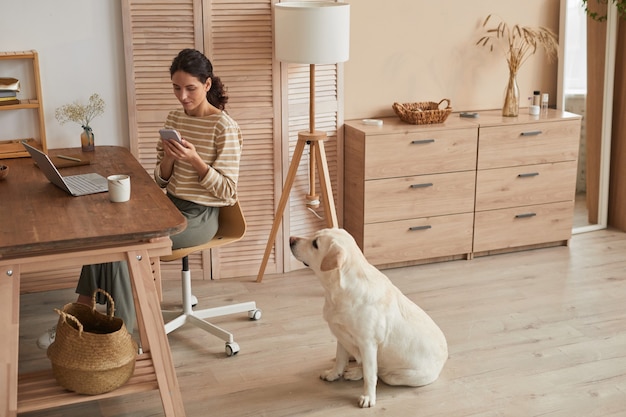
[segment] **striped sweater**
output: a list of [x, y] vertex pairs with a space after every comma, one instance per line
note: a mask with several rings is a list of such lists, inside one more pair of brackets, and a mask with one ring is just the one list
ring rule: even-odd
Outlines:
[[175, 162], [172, 174], [168, 181], [160, 177], [160, 167], [164, 152], [161, 140], [157, 141], [157, 164], [154, 171], [155, 180], [159, 186], [178, 198], [206, 206], [228, 206], [235, 203], [242, 146], [242, 133], [237, 123], [228, 115], [224, 112], [218, 114], [202, 117], [194, 117], [186, 115], [183, 110], [174, 110], [169, 113], [164, 125], [165, 128], [176, 129], [185, 140], [193, 144], [201, 158], [205, 161], [209, 168], [208, 173], [200, 179], [197, 173], [189, 163], [181, 161]]

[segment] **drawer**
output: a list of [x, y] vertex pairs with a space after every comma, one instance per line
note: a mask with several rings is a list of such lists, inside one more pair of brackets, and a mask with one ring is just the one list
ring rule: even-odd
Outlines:
[[580, 137], [580, 121], [576, 120], [567, 121], [521, 124], [479, 128], [478, 169], [484, 169], [565, 161], [577, 160]]
[[363, 251], [369, 262], [375, 265], [383, 265], [416, 260], [471, 253], [472, 239], [473, 213], [444, 216], [371, 224], [365, 225]]
[[476, 191], [476, 210], [479, 211], [563, 201], [573, 201], [575, 192], [575, 186], [577, 171], [577, 165], [576, 161], [565, 162], [483, 170], [477, 172]]
[[476, 212], [475, 217], [473, 252], [478, 252], [558, 241], [568, 240], [571, 236], [574, 206], [573, 202], [560, 202], [526, 207]]
[[477, 128], [466, 128], [441, 131], [425, 132], [415, 132], [367, 137], [365, 144], [365, 179], [373, 179], [470, 170], [476, 169]]
[[474, 207], [475, 171], [462, 172], [373, 180], [365, 181], [365, 223], [380, 222], [423, 217], [472, 212]]

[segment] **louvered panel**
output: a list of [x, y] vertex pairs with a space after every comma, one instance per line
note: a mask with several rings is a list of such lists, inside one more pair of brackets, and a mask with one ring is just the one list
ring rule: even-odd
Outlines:
[[[210, 266], [206, 272], [204, 269], [204, 259], [210, 259], [208, 251], [190, 254], [188, 258], [193, 280], [206, 280], [211, 278]], [[161, 262], [160, 266], [161, 268], [161, 280], [176, 280], [180, 281], [181, 279], [182, 259], [169, 262]]]
[[74, 289], [77, 285], [81, 270], [81, 267], [70, 267], [72, 268], [67, 268], [41, 272], [21, 273], [21, 283], [20, 290], [21, 294], [34, 292], [55, 290], [60, 289]]
[[[337, 72], [336, 65], [315, 65], [315, 130], [322, 131], [328, 133], [328, 138], [324, 143], [334, 197], [335, 205], [339, 204], [337, 192], [338, 188], [337, 163], [337, 139], [336, 135], [337, 125]], [[309, 160], [307, 148], [300, 164], [289, 202], [290, 218], [288, 235], [307, 236], [322, 228], [326, 227], [323, 205], [314, 210], [323, 219], [319, 219], [306, 205], [306, 196], [309, 190]], [[288, 75], [289, 80], [288, 93], [290, 153], [292, 153], [297, 141], [297, 131], [309, 131], [310, 65], [288, 65]], [[303, 265], [290, 255], [288, 248], [285, 248], [285, 270], [301, 269]], [[315, 175], [316, 191], [320, 195], [319, 175]]]
[[[131, 134], [131, 150], [151, 174], [155, 161], [156, 132], [170, 109], [178, 107], [178, 103], [172, 94], [167, 70], [172, 59], [181, 48], [192, 47], [205, 51], [228, 90], [228, 111], [242, 128], [244, 143], [239, 184], [239, 196], [248, 224], [247, 234], [241, 242], [216, 250], [211, 254], [214, 272], [219, 278], [257, 274], [274, 218], [274, 211], [282, 189], [282, 174], [286, 173], [299, 131], [308, 130], [309, 66], [288, 65], [288, 100], [281, 116], [279, 75], [280, 65], [273, 60], [271, 4], [274, 0], [231, 1], [227, 0], [122, 0], [123, 8], [129, 102], [129, 122]], [[329, 137], [325, 144], [332, 183], [337, 205], [338, 146], [336, 132], [338, 123], [337, 70], [336, 65], [318, 65], [316, 69], [316, 129], [328, 132]], [[266, 274], [290, 269], [290, 261], [284, 243], [291, 233], [309, 234], [324, 225], [304, 205], [308, 187], [308, 155], [302, 159], [285, 219], [286, 228], [270, 258]], [[289, 139], [289, 158], [280, 155], [282, 136]], [[281, 135], [281, 117], [289, 121], [288, 131]], [[165, 272], [178, 273], [178, 266], [164, 265]], [[198, 254], [198, 266], [207, 264]]]
[[[200, 32], [197, 23], [201, 21], [200, 0], [122, 0], [122, 5], [128, 98], [129, 128], [131, 151], [151, 176], [156, 162], [156, 145], [158, 138], [158, 129], [162, 127], [168, 112], [180, 106], [172, 91], [169, 70], [172, 60], [181, 49], [190, 48], [202, 49]], [[180, 279], [180, 261], [161, 264], [162, 279]], [[202, 277], [203, 267], [203, 259], [201, 254], [193, 254], [190, 258], [195, 278]]]
[[[227, 109], [241, 127], [244, 140], [238, 187], [239, 199], [249, 227], [243, 241], [214, 250], [212, 254], [213, 276], [219, 278], [256, 274], [263, 254], [273, 219], [276, 163], [274, 86], [275, 72], [273, 58], [271, 4], [270, 0], [241, 2], [206, 0], [204, 14], [210, 23], [205, 26], [205, 42], [215, 70], [228, 89], [229, 101]], [[276, 270], [275, 261], [270, 261], [269, 271]]]
[[[290, 197], [290, 235], [303, 236], [308, 236], [320, 229], [326, 227], [325, 213], [322, 204], [312, 212], [306, 205], [306, 196], [309, 191], [309, 148], [307, 147], [298, 169], [298, 173]], [[336, 117], [336, 113], [326, 114], [316, 113], [316, 130], [325, 131], [329, 136], [324, 143], [333, 191], [335, 205], [338, 205], [337, 186]], [[300, 117], [292, 118], [289, 129], [296, 132], [308, 129], [308, 114], [305, 118]], [[290, 270], [303, 268], [302, 264], [286, 252], [285, 259], [286, 267]], [[320, 194], [319, 175], [315, 179], [317, 193]], [[297, 140], [297, 133], [292, 139], [291, 154]]]
[[131, 150], [146, 169], [151, 172], [155, 162], [154, 150], [156, 145], [157, 131], [162, 125], [168, 111], [180, 105], [172, 93], [169, 69], [172, 60], [181, 49], [189, 47], [198, 47], [201, 40], [197, 35], [196, 22], [202, 18], [196, 14], [199, 9], [199, 0], [122, 0], [124, 29], [126, 66], [129, 110], [129, 123]]
[[[310, 67], [307, 65], [289, 65], [289, 107], [301, 103], [308, 105], [309, 101], [309, 71]], [[337, 76], [336, 65], [315, 65], [315, 84], [316, 104], [319, 102], [329, 101], [336, 102], [337, 98], [337, 85], [336, 78]], [[320, 113], [316, 112], [319, 118]]]

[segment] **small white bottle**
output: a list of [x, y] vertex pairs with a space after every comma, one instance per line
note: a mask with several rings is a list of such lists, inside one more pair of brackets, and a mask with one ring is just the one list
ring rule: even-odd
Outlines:
[[530, 115], [538, 116], [540, 113], [540, 100], [539, 91], [533, 91], [533, 96], [529, 97], [529, 105], [528, 110]]
[[549, 94], [547, 93], [543, 93], [541, 99], [541, 115], [543, 116], [547, 116], [548, 112], [549, 96]]
[[533, 100], [532, 105], [536, 106], [540, 106], [540, 91], [536, 90], [534, 91], [533, 92]]

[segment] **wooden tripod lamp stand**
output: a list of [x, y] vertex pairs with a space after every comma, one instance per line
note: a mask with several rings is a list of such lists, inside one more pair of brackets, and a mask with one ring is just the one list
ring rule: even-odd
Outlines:
[[[279, 61], [293, 63], [310, 64], [309, 131], [298, 133], [298, 139], [279, 203], [256, 282], [261, 282], [282, 219], [306, 144], [310, 145], [309, 158], [309, 193], [307, 197], [307, 206], [317, 208], [322, 201], [328, 227], [337, 227], [338, 225], [324, 145], [327, 133], [315, 130], [315, 64], [333, 64], [347, 61], [349, 56], [349, 4], [338, 2], [283, 2], [275, 4], [274, 17], [275, 56]], [[319, 175], [322, 200], [316, 193], [315, 184], [316, 168]]]

